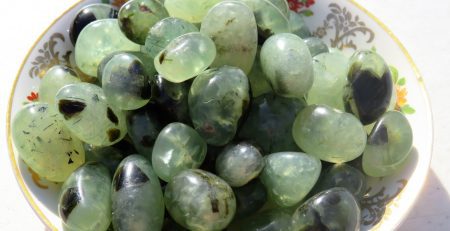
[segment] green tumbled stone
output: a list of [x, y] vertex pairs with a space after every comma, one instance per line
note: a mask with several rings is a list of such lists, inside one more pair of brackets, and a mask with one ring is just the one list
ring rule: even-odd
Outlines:
[[201, 165], [205, 158], [207, 149], [206, 143], [194, 129], [182, 123], [171, 123], [164, 128], [159, 134], [154, 144], [152, 156], [152, 164], [157, 175], [164, 181], [168, 182], [176, 175], [184, 170], [188, 169], [197, 168]]
[[97, 77], [97, 69], [102, 59], [111, 53], [124, 50], [131, 51], [140, 51], [140, 46], [126, 38], [120, 29], [118, 24], [117, 19], [101, 19], [91, 23], [82, 30], [75, 45], [75, 60], [78, 67], [87, 75]]
[[248, 107], [250, 98], [249, 93], [249, 84], [246, 76], [240, 69], [233, 67], [225, 66], [217, 69], [211, 69], [204, 72], [195, 78], [193, 83], [190, 89], [188, 101], [190, 114], [195, 128], [208, 144], [219, 146], [225, 145], [235, 137], [239, 122]]
[[111, 178], [107, 168], [100, 164], [91, 162], [84, 165], [77, 169], [67, 180], [62, 186], [59, 201], [59, 214], [63, 223], [64, 230], [102, 231], [106, 231], [110, 225], [111, 221]]
[[261, 209], [267, 201], [267, 194], [266, 190], [264, 186], [259, 179], [256, 179], [243, 186], [237, 188], [233, 188], [234, 193], [236, 197], [237, 205], [235, 219], [243, 218], [251, 215]]
[[260, 56], [262, 68], [267, 78], [275, 93], [285, 97], [302, 98], [306, 94], [313, 84], [313, 67], [311, 55], [304, 41], [299, 37], [293, 34], [286, 33], [282, 33], [270, 37], [263, 45]]
[[86, 162], [98, 162], [102, 164], [106, 167], [107, 167], [111, 175], [112, 176], [113, 176], [117, 168], [120, 163], [125, 157], [126, 155], [116, 148], [111, 146], [100, 147], [96, 147], [92, 145], [86, 144], [84, 144], [85, 155], [86, 157]]
[[246, 184], [251, 180], [258, 176], [264, 166], [264, 161], [263, 157], [258, 149], [249, 143], [242, 142], [235, 145], [230, 145], [226, 147], [219, 155], [216, 160], [216, 170], [217, 174], [231, 186], [234, 187], [240, 187]]
[[39, 86], [39, 101], [42, 102], [48, 103], [52, 106], [55, 102], [55, 97], [58, 90], [66, 85], [82, 82], [78, 77], [77, 79], [77, 74], [72, 70], [65, 66], [57, 65], [52, 67], [47, 71], [42, 80]]
[[260, 176], [261, 181], [265, 186], [268, 191], [270, 200], [283, 207], [287, 207], [292, 206], [301, 201], [309, 192], [311, 190], [318, 179], [321, 171], [321, 163], [319, 159], [313, 156], [298, 152], [280, 152], [271, 154], [265, 157], [265, 166]]
[[120, 164], [114, 175], [112, 186], [112, 223], [115, 231], [128, 230], [161, 230], [163, 224], [165, 211], [163, 195], [158, 177], [153, 171], [149, 160], [139, 155], [131, 155], [124, 159]]
[[290, 22], [291, 33], [292, 33], [298, 36], [303, 39], [310, 37], [311, 37], [311, 33], [305, 22], [305, 21], [302, 15], [297, 13], [293, 11], [290, 11], [289, 14], [289, 24]]
[[328, 47], [322, 39], [315, 37], [310, 37], [305, 39], [304, 40], [305, 44], [307, 45], [312, 57], [322, 53], [328, 53], [329, 51]]
[[214, 41], [217, 50], [217, 54], [215, 59], [211, 66], [214, 67], [220, 67], [226, 65], [237, 67], [241, 69], [247, 74], [250, 72], [254, 61], [257, 49], [257, 26], [253, 13], [244, 3], [236, 1], [224, 1], [214, 6], [203, 19], [200, 32], [209, 36]]
[[218, 3], [224, 0], [165, 0], [164, 5], [171, 16], [183, 19], [191, 23], [200, 23], [205, 15], [207, 14], [208, 10]]
[[366, 174], [375, 177], [381, 177], [390, 175], [401, 166], [405, 162], [411, 151], [412, 147], [413, 136], [411, 127], [406, 117], [402, 113], [395, 111], [389, 111], [384, 114], [376, 123], [368, 139], [366, 148], [363, 155], [363, 169]]
[[331, 188], [340, 187], [347, 189], [351, 193], [352, 193], [357, 200], [362, 199], [362, 198], [366, 192], [366, 182], [365, 175], [357, 169], [347, 164], [343, 163], [341, 164], [336, 164], [329, 168], [320, 178], [317, 187], [317, 192], [319, 192], [331, 189]]
[[249, 74], [248, 73], [248, 77], [250, 84], [252, 96], [254, 98], [266, 93], [272, 92], [272, 88], [267, 80], [267, 78], [262, 70], [260, 59], [260, 50], [259, 47], [251, 70]]
[[290, 9], [289, 8], [288, 1], [284, 0], [267, 0], [271, 3], [277, 8], [278, 8], [283, 15], [287, 17], [289, 16]]
[[149, 54], [153, 58], [157, 56], [172, 40], [182, 35], [192, 32], [198, 32], [198, 28], [192, 24], [184, 20], [177, 18], [172, 17], [168, 17], [156, 23], [150, 30], [147, 36], [144, 47], [142, 47], [142, 51]]
[[182, 172], [173, 178], [166, 187], [164, 198], [166, 207], [171, 216], [177, 223], [190, 230], [221, 230], [227, 227], [235, 214], [236, 208], [236, 200], [233, 192], [231, 188], [225, 181], [214, 175], [205, 171], [196, 169], [191, 169]]
[[20, 158], [32, 169], [40, 176], [50, 181], [60, 182], [64, 182], [74, 170], [84, 163], [85, 159], [85, 154], [82, 143], [78, 138], [74, 137], [64, 125], [62, 120], [58, 116], [58, 112], [53, 106], [46, 103], [33, 103], [27, 105], [17, 112], [12, 123], [12, 137]]
[[213, 41], [208, 37], [198, 32], [192, 32], [178, 37], [173, 40], [155, 57], [154, 64], [157, 71], [161, 74], [163, 78], [176, 83], [182, 82], [194, 77], [208, 68], [214, 60], [216, 53], [216, 49]]
[[299, 147], [307, 153], [315, 156], [325, 161], [335, 163], [340, 163], [350, 161], [361, 155], [365, 148], [367, 137], [365, 130], [359, 120], [351, 114], [337, 110], [325, 105], [311, 105], [302, 110], [298, 115], [294, 123], [292, 133], [295, 141]]
[[255, 231], [290, 231], [291, 223], [292, 218], [290, 213], [282, 209], [277, 209], [273, 210], [270, 210], [258, 213], [242, 221], [234, 223], [227, 229], [233, 231], [250, 231], [248, 230]]

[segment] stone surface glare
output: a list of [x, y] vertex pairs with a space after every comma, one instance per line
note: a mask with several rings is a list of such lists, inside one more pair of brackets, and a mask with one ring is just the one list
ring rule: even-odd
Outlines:
[[48, 70], [44, 76], [39, 86], [39, 101], [42, 102], [48, 103], [53, 106], [55, 102], [55, 97], [58, 91], [63, 87], [70, 84], [77, 83], [81, 82], [76, 73], [71, 69], [65, 66], [55, 65]]

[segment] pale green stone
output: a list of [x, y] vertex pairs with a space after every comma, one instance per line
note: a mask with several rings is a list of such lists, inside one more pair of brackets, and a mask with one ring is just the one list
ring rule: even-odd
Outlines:
[[227, 230], [234, 231], [250, 231], [248, 230], [255, 231], [290, 231], [292, 217], [291, 213], [283, 209], [272, 209], [274, 210], [269, 210], [258, 213], [250, 217], [244, 219], [238, 222], [234, 222]]
[[345, 110], [343, 101], [345, 85], [347, 84], [347, 74], [348, 58], [344, 55], [340, 53], [323, 53], [313, 57], [314, 75], [314, 81], [312, 86], [307, 95], [306, 100], [308, 104], [324, 104], [340, 110]]
[[299, 37], [293, 34], [287, 33], [282, 33], [270, 37], [263, 45], [260, 56], [262, 68], [267, 78], [275, 93], [285, 97], [302, 98], [306, 94], [313, 84], [313, 67], [311, 55], [304, 41]]
[[366, 145], [367, 136], [362, 124], [354, 115], [337, 110], [325, 105], [311, 105], [302, 110], [298, 115], [293, 125], [292, 133], [295, 141], [300, 148], [307, 153], [315, 156], [325, 161], [335, 163], [339, 163], [351, 161], [361, 155]]
[[85, 162], [85, 154], [82, 143], [78, 138], [74, 137], [64, 125], [62, 120], [58, 116], [58, 112], [53, 106], [46, 103], [33, 103], [27, 105], [17, 112], [12, 123], [12, 137], [20, 158], [32, 169], [40, 176], [50, 181], [60, 182], [64, 182], [71, 173], [77, 168]]
[[78, 67], [86, 74], [90, 76], [97, 76], [97, 69], [102, 59], [111, 53], [124, 50], [129, 51], [140, 51], [140, 46], [126, 38], [120, 29], [118, 23], [117, 19], [101, 19], [88, 24], [81, 32], [77, 40], [75, 47], [75, 60]]
[[394, 173], [394, 171], [401, 167], [408, 157], [411, 151], [413, 138], [412, 130], [406, 117], [402, 113], [395, 111], [388, 111], [377, 121], [368, 139], [366, 148], [363, 155], [363, 170], [367, 175], [375, 177], [381, 177], [390, 175]]
[[184, 34], [192, 32], [198, 32], [198, 28], [192, 24], [184, 20], [177, 18], [172, 17], [168, 17], [156, 23], [150, 30], [147, 37], [144, 48], [142, 46], [142, 51], [148, 54], [153, 58], [157, 56], [172, 40]]
[[67, 67], [58, 65], [52, 67], [47, 71], [42, 80], [39, 86], [39, 101], [42, 102], [48, 103], [52, 106], [55, 102], [55, 97], [58, 90], [66, 85], [77, 83], [81, 82], [74, 71]]
[[260, 50], [259, 47], [251, 70], [248, 76], [249, 81], [252, 92], [252, 97], [254, 98], [266, 93], [272, 92], [272, 89], [270, 85], [267, 80], [267, 78], [262, 70], [261, 64], [260, 61]]
[[203, 162], [205, 158], [207, 149], [206, 143], [194, 129], [182, 123], [175, 122], [168, 125], [159, 133], [154, 145], [152, 155], [152, 164], [157, 175], [164, 181], [168, 182], [176, 175], [186, 169], [198, 168]]
[[306, 44], [307, 45], [312, 57], [314, 57], [319, 54], [324, 53], [328, 53], [329, 51], [328, 47], [322, 39], [315, 37], [311, 37], [304, 39], [304, 41]]
[[260, 176], [261, 181], [265, 186], [268, 191], [270, 200], [283, 207], [293, 206], [302, 200], [309, 192], [311, 190], [318, 179], [321, 171], [321, 162], [317, 157], [298, 152], [280, 152], [271, 154], [265, 157], [265, 166]]
[[216, 49], [213, 41], [208, 37], [198, 32], [192, 32], [178, 37], [170, 42], [165, 49], [160, 52], [154, 60], [155, 69], [162, 75], [162, 77], [172, 82], [179, 83], [194, 77], [208, 68], [214, 60], [216, 53]]
[[355, 168], [348, 164], [343, 163], [339, 164], [336, 164], [332, 166], [327, 170], [323, 172], [315, 189], [316, 192], [319, 192], [331, 189], [337, 187], [341, 187], [347, 189], [353, 196], [359, 200], [363, 198], [363, 197], [366, 192], [366, 178], [364, 174], [359, 170]]
[[203, 19], [200, 32], [210, 37], [214, 42], [216, 46], [217, 54], [215, 59], [211, 66], [214, 67], [220, 67], [226, 65], [237, 67], [241, 69], [247, 74], [250, 72], [254, 61], [257, 49], [257, 26], [253, 13], [244, 3], [237, 1], [224, 1], [214, 6]]
[[311, 33], [305, 22], [305, 21], [302, 15], [293, 11], [290, 11], [289, 14], [289, 19], [290, 27], [291, 31], [290, 32], [302, 38], [303, 39], [310, 37], [311, 37]]
[[224, 0], [165, 0], [164, 5], [171, 16], [183, 19], [192, 23], [200, 23], [211, 7]]
[[267, 0], [271, 3], [277, 8], [278, 8], [283, 15], [287, 17], [289, 16], [290, 9], [289, 8], [288, 1], [284, 0]]

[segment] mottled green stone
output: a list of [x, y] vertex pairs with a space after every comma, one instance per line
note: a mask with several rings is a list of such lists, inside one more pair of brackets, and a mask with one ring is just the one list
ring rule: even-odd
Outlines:
[[59, 201], [59, 214], [62, 219], [64, 230], [83, 231], [103, 231], [107, 230], [111, 222], [111, 178], [107, 168], [100, 164], [91, 162], [84, 165], [76, 170], [67, 180], [62, 186]]
[[260, 59], [260, 50], [259, 47], [251, 70], [249, 74], [248, 73], [248, 77], [250, 84], [252, 96], [254, 98], [266, 93], [272, 92], [272, 88], [267, 80], [267, 78], [262, 70]]
[[395, 170], [402, 166], [411, 152], [413, 137], [412, 130], [406, 117], [402, 113], [395, 111], [389, 111], [384, 114], [376, 123], [369, 136], [366, 148], [363, 155], [363, 169], [366, 174], [375, 177], [381, 177], [393, 174]]
[[244, 3], [237, 1], [225, 1], [220, 3], [219, 3], [209, 10], [208, 14], [203, 18], [201, 26], [200, 32], [209, 36], [214, 41], [217, 50], [217, 54], [214, 61], [211, 65], [213, 67], [220, 67], [226, 65], [238, 67], [248, 74], [252, 67], [257, 50], [257, 25], [252, 10], [247, 7]]
[[148, 33], [151, 27], [161, 20], [169, 16], [168, 12], [162, 4], [157, 0], [130, 0], [123, 5], [120, 9], [118, 16], [118, 20], [120, 28], [129, 39], [134, 42], [139, 44], [144, 45]]
[[58, 90], [66, 85], [82, 82], [81, 81], [73, 70], [65, 66], [57, 65], [52, 67], [47, 71], [42, 80], [39, 86], [39, 101], [42, 102], [48, 103], [52, 106], [55, 102], [55, 97]]
[[191, 169], [182, 172], [173, 178], [166, 187], [164, 198], [166, 207], [171, 216], [177, 223], [190, 230], [222, 230], [231, 222], [236, 210], [236, 200], [233, 192], [230, 186], [224, 181], [215, 175], [199, 169]]
[[248, 230], [255, 231], [290, 231], [291, 223], [292, 218], [290, 213], [288, 211], [281, 209], [276, 209], [272, 210], [268, 210], [254, 215], [239, 222], [233, 223], [228, 230], [233, 231], [250, 231]]
[[366, 180], [364, 174], [357, 169], [345, 163], [337, 164], [332, 166], [321, 176], [317, 185], [317, 192], [319, 192], [331, 189], [331, 188], [340, 187], [347, 189], [358, 200], [362, 198], [366, 192]]
[[291, 31], [290, 32], [298, 36], [303, 39], [310, 37], [311, 37], [311, 33], [305, 22], [305, 21], [302, 15], [297, 13], [293, 11], [290, 11], [289, 14], [289, 19], [290, 27]]
[[163, 223], [165, 209], [163, 195], [159, 180], [153, 170], [149, 160], [139, 155], [131, 155], [124, 159], [120, 164], [114, 175], [112, 186], [112, 223], [115, 231], [128, 230], [161, 230]]
[[308, 48], [310, 52], [312, 57], [322, 53], [328, 53], [329, 51], [328, 47], [322, 39], [315, 37], [311, 37], [304, 39], [304, 41]]
[[195, 78], [190, 90], [188, 99], [190, 114], [195, 128], [208, 144], [219, 146], [224, 145], [233, 139], [237, 131], [239, 122], [248, 107], [250, 98], [249, 93], [249, 84], [246, 76], [240, 69], [233, 67], [225, 66], [217, 69], [211, 69], [204, 72]]
[[120, 163], [125, 157], [126, 155], [116, 148], [111, 146], [101, 147], [96, 147], [92, 145], [86, 144], [84, 144], [85, 155], [86, 157], [86, 162], [98, 162], [102, 164], [106, 167], [107, 167], [111, 175], [112, 176], [113, 176], [117, 168]]
[[200, 23], [211, 7], [224, 0], [165, 0], [164, 5], [168, 12], [169, 12], [170, 16], [180, 18], [185, 20], [191, 23]]
[[85, 154], [82, 143], [78, 138], [74, 137], [64, 125], [62, 121], [58, 116], [57, 110], [52, 106], [46, 103], [33, 103], [27, 105], [17, 112], [12, 123], [12, 138], [20, 158], [35, 172], [40, 176], [50, 181], [60, 182], [64, 182], [71, 173], [77, 168], [85, 162]]
[[207, 149], [206, 143], [194, 129], [182, 123], [171, 123], [164, 128], [159, 134], [155, 142], [152, 155], [152, 164], [157, 175], [164, 181], [168, 182], [176, 175], [186, 169], [198, 168], [202, 163], [204, 161]]
[[340, 163], [349, 161], [354, 159], [361, 155], [365, 147], [367, 137], [363, 127], [359, 120], [351, 114], [337, 110], [325, 105], [311, 105], [302, 110], [298, 115], [294, 123], [292, 132], [294, 139], [298, 146], [308, 154], [316, 156], [322, 160], [334, 163]]
[[155, 67], [159, 74], [161, 74], [163, 78], [176, 83], [182, 82], [194, 77], [208, 68], [214, 60], [216, 55], [216, 49], [213, 41], [208, 37], [198, 32], [192, 32], [178, 37], [173, 40], [155, 57], [154, 62]]
[[313, 84], [313, 65], [311, 55], [304, 41], [299, 37], [293, 34], [287, 33], [281, 33], [270, 37], [263, 45], [260, 56], [262, 68], [267, 78], [275, 93], [285, 97], [302, 98], [306, 94]]
[[101, 19], [91, 23], [82, 30], [77, 40], [75, 47], [75, 60], [78, 67], [87, 75], [97, 77], [97, 70], [98, 66], [104, 57], [116, 51], [140, 51], [140, 46], [126, 38], [120, 29], [118, 24], [117, 19]]
[[265, 166], [260, 176], [261, 181], [265, 186], [268, 191], [270, 200], [283, 207], [287, 207], [292, 206], [301, 201], [309, 192], [311, 190], [318, 179], [321, 171], [321, 162], [317, 157], [298, 152], [280, 152], [271, 154], [265, 157]]

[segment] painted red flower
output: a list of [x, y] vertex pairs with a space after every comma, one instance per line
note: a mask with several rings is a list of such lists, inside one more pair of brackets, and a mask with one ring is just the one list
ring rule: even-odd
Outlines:
[[294, 11], [298, 13], [302, 13], [302, 9], [311, 7], [311, 6], [315, 4], [315, 0], [287, 0], [290, 10]]
[[34, 102], [32, 101], [37, 101], [39, 97], [39, 93], [38, 93], [32, 91], [28, 97], [27, 95], [27, 98], [28, 100]]

